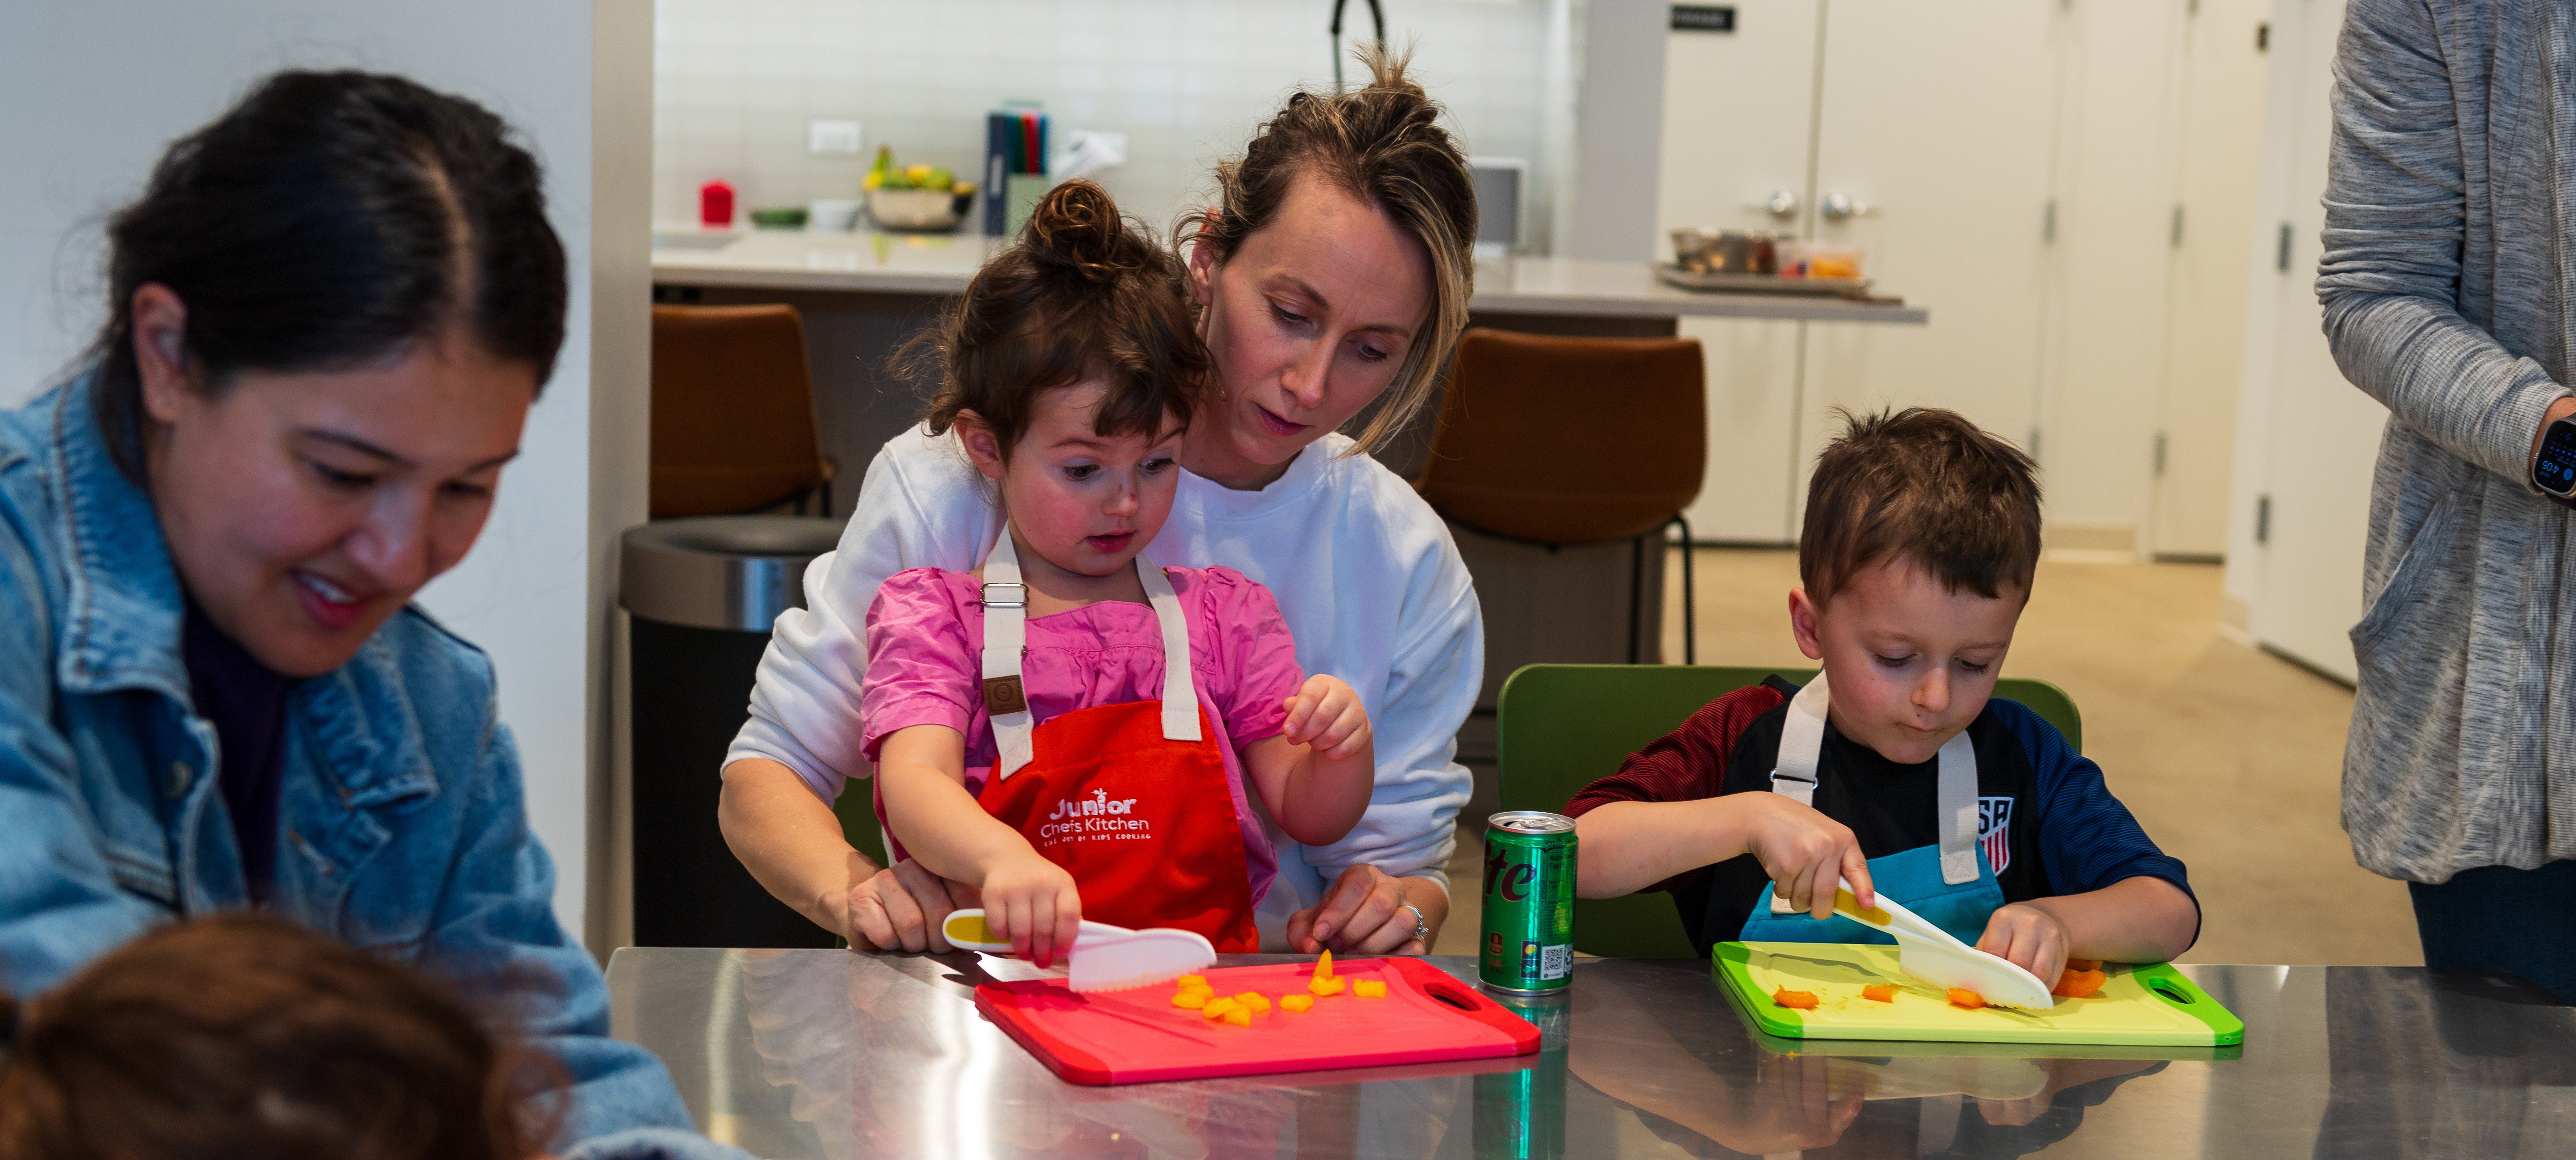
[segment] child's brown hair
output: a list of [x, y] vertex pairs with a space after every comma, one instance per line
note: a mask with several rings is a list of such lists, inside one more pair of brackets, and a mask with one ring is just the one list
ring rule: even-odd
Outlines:
[[524, 1160], [545, 1148], [563, 1079], [553, 1059], [481, 1024], [465, 1002], [426, 977], [275, 917], [240, 913], [161, 928], [96, 961], [57, 989], [23, 1005], [0, 993], [0, 1031], [12, 1056], [0, 1069], [0, 1156], [15, 1160], [142, 1160], [253, 1157], [276, 1160]]
[[1846, 428], [1819, 456], [1809, 490], [1799, 551], [1800, 580], [1812, 599], [1822, 604], [1871, 565], [1891, 559], [1922, 568], [1952, 592], [1965, 588], [1985, 598], [1999, 598], [2007, 587], [2028, 594], [2041, 550], [2040, 490], [2033, 461], [2017, 448], [1950, 410], [1910, 408], [1858, 417], [1838, 409]]
[[1052, 188], [1033, 210], [1017, 245], [985, 264], [938, 330], [907, 346], [914, 367], [935, 364], [939, 385], [926, 418], [932, 434], [943, 434], [969, 410], [995, 434], [1005, 458], [1030, 425], [1035, 397], [1042, 390], [1094, 379], [1108, 384], [1093, 427], [1100, 436], [1159, 434], [1169, 423], [1185, 427], [1196, 410], [1209, 373], [1209, 355], [1198, 335], [1179, 261], [1152, 241], [1142, 224], [1124, 220], [1110, 196], [1096, 184], [1077, 178]]

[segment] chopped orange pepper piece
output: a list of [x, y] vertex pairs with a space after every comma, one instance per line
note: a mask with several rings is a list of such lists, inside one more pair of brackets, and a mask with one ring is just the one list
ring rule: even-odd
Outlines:
[[1250, 1027], [1253, 1011], [1239, 1006], [1228, 1010], [1222, 1017], [1222, 1021], [1241, 1027]]
[[1179, 987], [1190, 988], [1209, 987], [1208, 981], [1203, 975], [1195, 974], [1185, 974], [1176, 981]]
[[1209, 998], [1204, 992], [1184, 989], [1176, 993], [1172, 1000], [1172, 1005], [1183, 1008], [1203, 1009]]
[[1334, 977], [1331, 952], [1327, 948], [1318, 959], [1313, 972], [1313, 977], [1319, 980], [1330, 979]]
[[1783, 987], [1776, 990], [1773, 998], [1776, 1005], [1783, 1007], [1797, 1009], [1813, 1009], [1818, 1006], [1819, 1000], [1817, 995], [1810, 992], [1789, 990]]
[[1313, 1007], [1315, 1000], [1315, 996], [1291, 994], [1283, 996], [1277, 1004], [1282, 1009], [1293, 1012], [1305, 1012]]
[[1230, 999], [1218, 998], [1207, 1001], [1202, 1008], [1202, 1017], [1212, 1020], [1224, 1019], [1226, 1014], [1240, 1008], [1240, 1004]]
[[1956, 1006], [1967, 1009], [1977, 1009], [1987, 1006], [1986, 1002], [1980, 994], [1961, 988], [1948, 988], [1946, 995], [1948, 1002]]
[[2071, 969], [2063, 973], [2051, 991], [2052, 995], [2074, 998], [2090, 997], [2100, 990], [2107, 980], [2106, 972], [2091, 969], [2081, 970]]
[[1890, 984], [1874, 984], [1865, 986], [1862, 991], [1862, 995], [1867, 1000], [1884, 1003], [1892, 1003], [1898, 990], [1897, 986]]
[[1235, 996], [1235, 1001], [1255, 1013], [1265, 1013], [1273, 1006], [1267, 997], [1256, 992], [1246, 992]]
[[1308, 989], [1314, 996], [1325, 997], [1342, 993], [1346, 986], [1346, 980], [1339, 978], [1315, 978], [1309, 982]]
[[1382, 998], [1387, 995], [1387, 984], [1381, 980], [1360, 980], [1352, 983], [1352, 992], [1359, 997]]

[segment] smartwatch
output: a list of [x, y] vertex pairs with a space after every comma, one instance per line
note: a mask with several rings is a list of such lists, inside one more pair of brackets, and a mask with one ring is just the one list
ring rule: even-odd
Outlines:
[[2564, 505], [2576, 507], [2576, 417], [2558, 419], [2550, 423], [2543, 434], [2538, 452], [2531, 465], [2531, 483], [2541, 494]]

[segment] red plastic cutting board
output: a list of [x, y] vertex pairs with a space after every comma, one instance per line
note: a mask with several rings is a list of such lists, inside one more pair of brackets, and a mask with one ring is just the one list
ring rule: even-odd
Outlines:
[[[1467, 985], [1413, 958], [1336, 961], [1335, 974], [1347, 980], [1382, 979], [1389, 985], [1385, 998], [1359, 998], [1349, 992], [1319, 999], [1308, 1013], [1275, 1008], [1245, 1028], [1205, 1019], [1195, 1010], [1171, 1006], [1175, 986], [1159, 985], [1123, 991], [1077, 995], [1055, 979], [982, 984], [975, 991], [978, 1009], [1059, 1076], [1073, 1083], [1101, 1085], [1510, 1056], [1538, 1051], [1539, 1029]], [[1272, 998], [1307, 993], [1311, 962], [1211, 969], [1203, 973], [1220, 996], [1256, 990]]]

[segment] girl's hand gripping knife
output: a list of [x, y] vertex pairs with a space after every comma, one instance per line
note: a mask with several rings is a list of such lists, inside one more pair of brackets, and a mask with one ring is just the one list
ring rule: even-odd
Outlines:
[[[1216, 952], [1207, 938], [1194, 932], [1168, 928], [1133, 930], [1084, 920], [1070, 950], [1068, 984], [1072, 991], [1088, 993], [1131, 989], [1164, 982], [1210, 967], [1216, 962]], [[982, 909], [963, 909], [952, 912], [943, 924], [942, 933], [953, 946], [992, 954], [1011, 955], [1011, 943], [995, 939]]]

